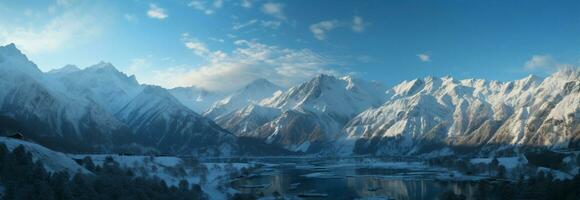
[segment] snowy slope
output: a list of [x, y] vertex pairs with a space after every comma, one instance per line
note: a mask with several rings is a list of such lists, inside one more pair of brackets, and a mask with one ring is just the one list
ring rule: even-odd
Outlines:
[[91, 173], [83, 167], [79, 165], [72, 159], [66, 155], [62, 153], [54, 151], [37, 144], [21, 140], [4, 137], [0, 137], [0, 143], [5, 145], [11, 151], [21, 145], [25, 148], [27, 152], [31, 153], [34, 161], [40, 161], [48, 172], [56, 172], [65, 171], [71, 174], [76, 174], [77, 172], [84, 173]]
[[257, 103], [261, 100], [265, 98], [270, 97], [277, 91], [281, 90], [281, 87], [274, 84], [265, 79], [256, 79], [244, 87], [238, 90], [224, 98], [214, 103], [203, 115], [212, 119], [216, 120], [226, 115], [251, 103]]

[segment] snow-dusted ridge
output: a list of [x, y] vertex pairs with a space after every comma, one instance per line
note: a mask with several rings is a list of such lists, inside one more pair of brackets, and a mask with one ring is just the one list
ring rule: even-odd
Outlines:
[[386, 91], [390, 98], [382, 106], [364, 111], [349, 122], [343, 129], [344, 137], [337, 140], [337, 145], [343, 154], [358, 153], [389, 154], [413, 154], [421, 151], [422, 147], [437, 144], [478, 147], [490, 145], [541, 146], [553, 148], [577, 148], [580, 135], [580, 106], [580, 70], [576, 68], [568, 68], [559, 71], [544, 79], [534, 76], [529, 76], [519, 80], [506, 82], [490, 81], [478, 79], [457, 80], [451, 77], [436, 78], [430, 77], [404, 82]]

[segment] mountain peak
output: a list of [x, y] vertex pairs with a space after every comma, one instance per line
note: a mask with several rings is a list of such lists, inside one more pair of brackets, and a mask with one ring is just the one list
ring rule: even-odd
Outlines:
[[318, 74], [314, 79], [327, 79], [331, 78], [332, 79], [337, 79], [332, 75], [321, 73], [322, 74]]
[[329, 83], [339, 80], [334, 76], [326, 74], [320, 74], [318, 75], [309, 81], [310, 84], [320, 85], [331, 84]]
[[271, 83], [271, 82], [264, 78], [258, 78], [249, 83], [252, 84], [267, 84]]
[[126, 74], [120, 71], [110, 63], [102, 61], [94, 65], [88, 67], [81, 71], [92, 73], [91, 74], [100, 76], [109, 77], [116, 77], [121, 80], [129, 82], [132, 84], [138, 84], [137, 80], [136, 80], [135, 76], [129, 76]]
[[0, 46], [0, 49], [6, 49], [19, 50], [15, 47], [17, 46], [13, 43], [8, 44], [3, 46]]
[[127, 76], [127, 75], [121, 72], [114, 67], [111, 63], [102, 61], [98, 63], [90, 66], [84, 69], [87, 71], [103, 73], [111, 73], [119, 75]]
[[94, 65], [88, 67], [89, 70], [89, 68], [94, 69], [102, 69], [118, 71], [113, 65], [109, 62], [100, 61], [100, 62]]
[[260, 89], [271, 88], [280, 88], [280, 87], [264, 78], [258, 78], [248, 84], [244, 87], [244, 90]]
[[25, 57], [25, 55], [18, 49], [14, 43], [10, 43], [10, 44], [4, 46], [0, 46], [0, 55], [9, 56], [18, 56]]
[[60, 68], [51, 70], [47, 73], [52, 74], [65, 74], [79, 71], [82, 70], [75, 65], [69, 64]]
[[38, 76], [42, 73], [35, 64], [30, 61], [16, 46], [13, 42], [9, 44], [4, 46], [0, 46], [0, 64], [4, 65], [5, 69], [21, 71], [30, 75]]
[[580, 67], [571, 66], [567, 66], [560, 69], [550, 76], [553, 77], [558, 77], [562, 78], [566, 80], [576, 80], [580, 79]]

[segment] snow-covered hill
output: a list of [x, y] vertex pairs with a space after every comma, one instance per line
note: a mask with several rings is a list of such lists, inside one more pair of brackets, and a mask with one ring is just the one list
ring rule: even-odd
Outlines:
[[19, 146], [23, 146], [27, 152], [31, 153], [32, 158], [35, 162], [40, 161], [48, 172], [58, 172], [65, 171], [72, 175], [79, 173], [87, 173], [85, 174], [92, 173], [86, 169], [78, 164], [73, 159], [62, 153], [54, 151], [40, 145], [33, 143], [21, 140], [4, 137], [0, 137], [0, 144], [4, 144], [11, 151]]
[[473, 147], [491, 146], [508, 144], [518, 146], [545, 146], [553, 148], [577, 147], [580, 130], [579, 124], [580, 116], [580, 69], [572, 68], [559, 71], [544, 79], [532, 76], [517, 81], [503, 82], [471, 79], [465, 80], [457, 80], [451, 77], [436, 78], [430, 77], [403, 82], [388, 91], [390, 98], [380, 107], [367, 110], [361, 113], [347, 124], [343, 129], [344, 137], [338, 139], [336, 146], [344, 153], [408, 154], [419, 153], [437, 145]]

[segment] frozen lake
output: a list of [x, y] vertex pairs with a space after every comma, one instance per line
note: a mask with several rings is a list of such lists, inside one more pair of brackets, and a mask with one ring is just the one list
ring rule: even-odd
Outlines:
[[326, 197], [310, 197], [314, 199], [355, 199], [360, 198], [365, 199], [409, 199], [413, 200], [432, 199], [447, 191], [451, 190], [458, 194], [462, 194], [469, 199], [474, 196], [476, 185], [473, 181], [466, 181], [465, 177], [447, 172], [441, 169], [432, 169], [415, 162], [395, 162], [391, 163], [369, 162], [342, 162], [306, 161], [295, 160], [291, 162], [286, 159], [286, 163], [270, 164], [259, 169], [252, 175], [232, 180], [231, 186], [238, 191], [259, 196], [271, 197], [276, 193], [287, 198], [295, 198], [302, 195], [314, 194], [327, 195]]

